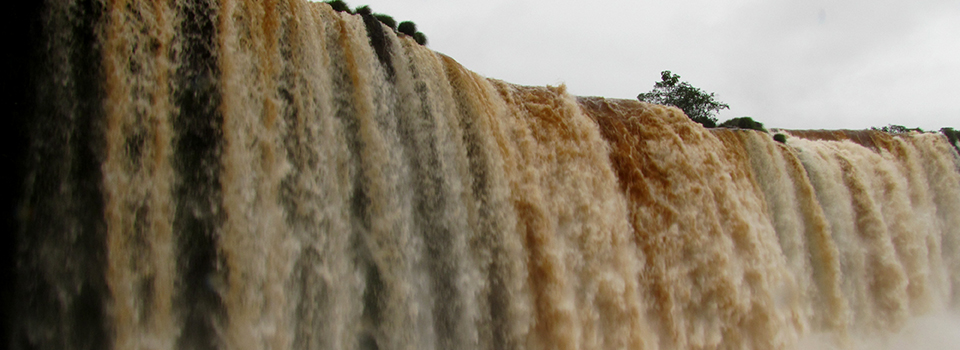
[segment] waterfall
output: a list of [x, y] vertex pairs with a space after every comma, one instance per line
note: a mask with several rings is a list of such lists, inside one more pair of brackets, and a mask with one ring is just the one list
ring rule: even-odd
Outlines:
[[960, 314], [960, 155], [943, 134], [890, 134], [875, 131], [783, 131], [788, 141], [780, 144], [762, 131], [701, 128], [676, 109], [629, 100], [571, 96], [564, 87], [528, 87], [483, 77], [366, 16], [335, 12], [328, 5], [297, 0], [46, 0], [39, 15], [30, 117], [23, 120], [30, 134], [17, 201], [10, 348], [27, 349], [798, 349], [816, 339], [827, 347], [856, 348], [871, 339], [887, 339], [931, 316]]

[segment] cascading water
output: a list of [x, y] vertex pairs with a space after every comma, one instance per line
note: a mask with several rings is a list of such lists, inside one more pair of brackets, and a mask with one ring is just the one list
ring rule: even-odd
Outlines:
[[35, 88], [26, 178], [19, 203], [12, 349], [793, 349], [822, 336], [831, 347], [856, 347], [861, 338], [895, 333], [917, 316], [956, 311], [960, 292], [960, 156], [942, 135], [865, 132], [789, 131], [786, 145], [756, 131], [703, 129], [675, 109], [632, 101], [573, 97], [562, 87], [526, 87], [484, 78], [364, 16], [336, 13], [328, 5], [297, 0], [179, 0], [163, 2], [108, 0], [47, 1], [42, 12], [38, 62], [32, 72]]

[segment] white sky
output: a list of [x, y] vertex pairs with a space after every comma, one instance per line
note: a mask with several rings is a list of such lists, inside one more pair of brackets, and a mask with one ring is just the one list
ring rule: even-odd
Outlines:
[[398, 21], [411, 20], [428, 36], [429, 47], [455, 59], [469, 69], [488, 77], [526, 85], [556, 85], [565, 82], [571, 94], [631, 99], [652, 89], [662, 70], [670, 70], [694, 86], [713, 93], [732, 108], [720, 112], [719, 121], [748, 115], [770, 127], [801, 129], [856, 129], [893, 124], [936, 130], [944, 126], [960, 127], [960, 0], [815, 0], [799, 1], [697, 0], [648, 1], [612, 0], [583, 1], [503, 0], [473, 1], [449, 0], [350, 0], [349, 6], [370, 5], [373, 11], [393, 16]]

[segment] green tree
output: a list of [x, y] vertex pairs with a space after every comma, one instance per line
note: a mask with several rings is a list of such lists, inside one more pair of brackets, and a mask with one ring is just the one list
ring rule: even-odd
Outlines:
[[762, 123], [756, 121], [749, 117], [744, 116], [727, 120], [719, 125], [720, 127], [729, 128], [751, 129], [765, 132], [768, 131], [764, 128]]
[[399, 22], [398, 31], [409, 36], [414, 36], [417, 31], [416, 25], [414, 22], [410, 21], [404, 21], [400, 23]]
[[416, 42], [421, 45], [426, 45], [427, 43], [427, 37], [422, 32], [418, 31], [413, 35], [413, 36]]
[[415, 22], [410, 21], [401, 22], [397, 28], [398, 32], [405, 34], [413, 38], [418, 43], [421, 45], [426, 45], [427, 41], [426, 35], [417, 30]]
[[778, 133], [773, 136], [773, 138], [774, 140], [781, 143], [786, 143], [786, 135], [781, 133]]
[[680, 76], [664, 70], [661, 74], [661, 81], [656, 83], [652, 91], [640, 94], [636, 97], [641, 101], [658, 104], [674, 106], [681, 109], [692, 120], [706, 127], [716, 127], [717, 118], [713, 115], [723, 109], [730, 109], [727, 104], [717, 101], [714, 93], [707, 93], [685, 82], [680, 82]]

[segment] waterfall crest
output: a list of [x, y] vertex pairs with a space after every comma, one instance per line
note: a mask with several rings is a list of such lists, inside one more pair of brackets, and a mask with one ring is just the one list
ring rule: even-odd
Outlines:
[[673, 108], [625, 100], [570, 96], [564, 87], [528, 87], [484, 77], [365, 16], [335, 12], [328, 5], [297, 0], [178, 0], [163, 2], [108, 0], [48, 0], [42, 13], [41, 58], [34, 71], [37, 90], [19, 219], [12, 349], [795, 349], [811, 337], [825, 337], [832, 347], [855, 347], [859, 339], [896, 333], [914, 318], [939, 312], [956, 313], [960, 295], [960, 155], [942, 134], [891, 134], [874, 131], [788, 131], [785, 145], [763, 132], [703, 128]]

